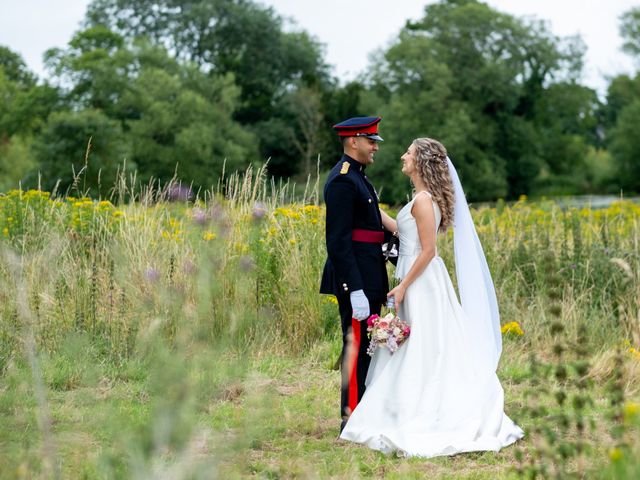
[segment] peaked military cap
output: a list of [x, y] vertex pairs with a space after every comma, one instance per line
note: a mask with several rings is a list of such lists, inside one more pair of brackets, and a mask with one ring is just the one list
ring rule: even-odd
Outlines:
[[334, 125], [333, 127], [337, 132], [340, 137], [363, 136], [376, 141], [384, 141], [378, 134], [378, 124], [381, 120], [381, 117], [354, 117]]

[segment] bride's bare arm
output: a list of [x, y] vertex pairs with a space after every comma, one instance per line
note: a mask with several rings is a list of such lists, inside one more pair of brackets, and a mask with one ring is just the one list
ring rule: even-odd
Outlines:
[[396, 220], [391, 217], [385, 212], [381, 209], [379, 209], [383, 225], [386, 230], [394, 233], [397, 232], [397, 224]]
[[418, 233], [422, 250], [414, 262], [409, 271], [399, 285], [389, 292], [388, 296], [394, 296], [396, 305], [400, 304], [408, 287], [424, 270], [435, 256], [436, 252], [436, 234], [435, 217], [431, 198], [427, 195], [423, 194], [419, 194], [413, 204], [411, 212], [416, 221]]

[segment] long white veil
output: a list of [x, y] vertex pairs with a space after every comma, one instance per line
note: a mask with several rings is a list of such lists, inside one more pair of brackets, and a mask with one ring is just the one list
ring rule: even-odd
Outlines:
[[454, 218], [454, 243], [455, 261], [457, 282], [462, 308], [467, 318], [467, 327], [473, 339], [478, 352], [492, 367], [492, 371], [496, 372], [502, 349], [502, 341], [498, 306], [494, 286], [484, 253], [477, 234], [459, 178], [451, 160], [447, 157], [448, 166], [454, 188], [455, 197]]

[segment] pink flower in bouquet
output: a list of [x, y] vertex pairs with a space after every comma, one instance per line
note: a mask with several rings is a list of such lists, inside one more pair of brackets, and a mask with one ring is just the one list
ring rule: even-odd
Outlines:
[[371, 340], [367, 353], [372, 356], [378, 347], [387, 347], [392, 355], [406, 340], [410, 332], [410, 326], [392, 313], [388, 313], [385, 317], [381, 318], [377, 315], [372, 316], [368, 321], [368, 334]]

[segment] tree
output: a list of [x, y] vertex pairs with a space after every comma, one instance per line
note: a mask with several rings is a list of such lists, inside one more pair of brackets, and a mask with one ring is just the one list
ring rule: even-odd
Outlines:
[[10, 189], [18, 188], [20, 182], [31, 169], [36, 165], [31, 148], [31, 138], [19, 135], [15, 135], [4, 142], [0, 143], [0, 192], [5, 192]]
[[[532, 192], [536, 185], [536, 180], [547, 160], [544, 150], [540, 147], [544, 132], [540, 104], [550, 86], [557, 82], [573, 82], [580, 72], [584, 47], [577, 38], [559, 39], [553, 36], [545, 23], [534, 20], [524, 20], [499, 12], [476, 0], [443, 0], [425, 7], [425, 16], [416, 22], [408, 23], [392, 46], [384, 52], [372, 70], [370, 87], [380, 101], [379, 109], [386, 125], [393, 125], [379, 154], [379, 161], [385, 168], [376, 168], [371, 174], [383, 182], [395, 168], [396, 160], [416, 136], [429, 136], [441, 140], [448, 149], [471, 199], [490, 199]], [[386, 184], [387, 201], [400, 201], [395, 185]], [[402, 185], [397, 191], [407, 190]]]
[[21, 87], [32, 88], [36, 83], [36, 78], [28, 69], [21, 56], [4, 46], [0, 46], [0, 68], [2, 68], [3, 73], [7, 80], [12, 82]]
[[[140, 117], [127, 122], [132, 146], [132, 156], [143, 179], [154, 177], [167, 181], [171, 178], [178, 167], [178, 175], [183, 181], [207, 188], [215, 185], [225, 167], [227, 172], [244, 169], [257, 157], [257, 145], [252, 135], [231, 119], [232, 108], [225, 110], [224, 103], [233, 105], [237, 92], [231, 77], [218, 80], [218, 102], [214, 103], [195, 86], [204, 79], [192, 79], [196, 84], [189, 84], [188, 72], [186, 78], [160, 69], [148, 67], [143, 69], [133, 83], [129, 94], [123, 101], [123, 108], [139, 112]], [[189, 72], [197, 78], [201, 75], [195, 67]]]
[[587, 162], [590, 147], [602, 146], [600, 115], [602, 107], [595, 91], [574, 82], [560, 82], [551, 85], [543, 91], [536, 108], [535, 116], [540, 135], [537, 139], [540, 157], [544, 159], [544, 166], [535, 187], [539, 192], [549, 194], [575, 194], [592, 190], [590, 179], [596, 175], [593, 169]]
[[204, 72], [194, 63], [177, 61], [162, 47], [151, 44], [145, 38], [129, 43], [121, 36], [100, 25], [77, 33], [66, 50], [52, 50], [47, 55], [47, 63], [62, 84], [70, 86], [67, 92], [68, 99], [75, 109], [86, 109], [102, 113], [109, 119], [118, 122], [122, 131], [122, 142], [129, 155], [129, 164], [139, 170], [139, 178], [144, 181], [153, 178], [168, 182], [176, 172], [184, 182], [207, 188], [216, 183], [226, 162], [227, 171], [244, 168], [257, 158], [257, 148], [254, 137], [231, 118], [238, 107], [239, 90], [232, 75], [214, 75]]
[[0, 139], [8, 140], [12, 135], [17, 134], [29, 135], [38, 129], [43, 123], [49, 113], [59, 108], [60, 104], [59, 91], [47, 84], [38, 85], [35, 76], [27, 69], [26, 65], [20, 56], [5, 47], [0, 47]]
[[6, 47], [0, 47], [0, 186], [2, 190], [9, 188], [16, 188], [23, 177], [35, 164], [31, 152], [32, 136], [40, 130], [51, 112], [60, 108], [60, 99], [58, 91], [47, 84], [38, 84], [35, 75], [29, 71], [21, 57]]
[[624, 107], [633, 102], [636, 98], [640, 98], [640, 74], [633, 77], [627, 75], [618, 75], [612, 79], [607, 89], [606, 102], [603, 108], [603, 120], [605, 128], [612, 128], [616, 124], [618, 116]]
[[[605, 106], [603, 106], [603, 119], [606, 128], [612, 128], [616, 123], [618, 114], [622, 111], [623, 108], [633, 102], [636, 98], [640, 98], [640, 75], [631, 76], [627, 75], [618, 75], [612, 79], [607, 92], [607, 101]], [[633, 57], [640, 58], [640, 7], [635, 7], [621, 15], [620, 34], [624, 41], [623, 50]]]
[[311, 88], [321, 92], [332, 87], [320, 45], [304, 31], [284, 31], [284, 22], [272, 9], [249, 0], [96, 0], [90, 4], [86, 17], [86, 23], [91, 26], [104, 25], [129, 40], [143, 36], [177, 54], [179, 58], [194, 62], [213, 77], [222, 77], [231, 74], [240, 88], [239, 102], [233, 115], [235, 119], [252, 130], [260, 142], [262, 156], [277, 158], [277, 167], [284, 176], [298, 172], [298, 153], [287, 123], [295, 113], [279, 111], [290, 92], [299, 88]]
[[82, 172], [78, 185], [79, 191], [90, 190], [94, 194], [106, 195], [115, 182], [118, 166], [125, 160], [126, 148], [119, 122], [108, 118], [103, 112], [88, 109], [78, 112], [57, 112], [51, 115], [41, 133], [37, 136], [33, 147], [38, 166], [27, 178], [26, 185], [34, 188], [39, 182], [38, 177], [41, 176], [41, 184], [43, 188], [51, 190], [58, 185], [58, 192], [66, 192], [74, 183], [74, 173], [77, 175]]
[[119, 117], [122, 112], [118, 112], [118, 106], [121, 98], [126, 92], [138, 66], [134, 61], [134, 53], [127, 48], [123, 37], [102, 26], [96, 26], [76, 33], [70, 41], [67, 49], [52, 48], [45, 53], [45, 65], [61, 86], [70, 86], [66, 94], [68, 102], [75, 109], [88, 108], [103, 110], [109, 117]]
[[623, 50], [632, 56], [640, 59], [640, 7], [635, 7], [624, 13], [621, 17], [620, 33], [623, 39], [624, 39]]
[[[637, 165], [640, 152], [640, 145], [637, 134], [637, 126], [640, 119], [640, 73], [634, 76], [620, 75], [612, 79], [607, 92], [607, 101], [603, 115], [605, 123], [607, 143], [617, 169], [617, 183], [618, 187], [635, 192], [640, 192], [640, 170]], [[640, 7], [635, 7], [622, 15], [621, 20], [620, 32], [624, 41], [623, 50], [636, 58], [640, 58]]]
[[610, 149], [618, 167], [620, 187], [626, 190], [627, 194], [632, 192], [636, 193], [640, 192], [640, 163], [638, 160], [640, 157], [640, 138], [638, 135], [638, 125], [640, 125], [640, 98], [638, 98], [624, 108], [620, 113], [616, 125], [610, 133]]
[[289, 109], [293, 112], [295, 119], [295, 125], [296, 129], [291, 131], [292, 139], [297, 151], [302, 159], [303, 170], [302, 173], [306, 179], [315, 172], [315, 159], [322, 148], [324, 139], [322, 135], [324, 119], [321, 109], [321, 98], [317, 91], [306, 87], [300, 87], [293, 92], [287, 99]]

